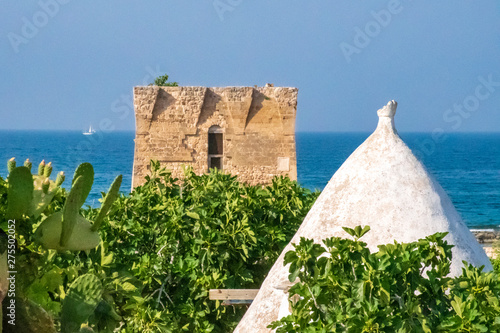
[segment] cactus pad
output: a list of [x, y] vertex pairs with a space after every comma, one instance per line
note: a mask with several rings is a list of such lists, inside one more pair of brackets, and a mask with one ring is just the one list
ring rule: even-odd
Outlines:
[[73, 186], [79, 176], [83, 177], [84, 183], [81, 194], [80, 203], [79, 207], [83, 206], [91, 190], [93, 184], [94, 178], [94, 169], [90, 163], [81, 163], [77, 168], [73, 177], [72, 186]]
[[45, 194], [47, 194], [49, 190], [50, 184], [50, 180], [47, 178], [43, 181], [42, 186], [42, 192]]
[[46, 194], [43, 190], [43, 184], [49, 179], [42, 176], [34, 176], [34, 184], [33, 201], [32, 199], [29, 215], [33, 215], [36, 219], [41, 214], [50, 203], [55, 195], [59, 189], [59, 187], [55, 185], [53, 181], [49, 181], [49, 187]]
[[30, 171], [30, 173], [32, 168], [32, 164], [29, 159], [29, 158], [24, 162], [24, 166], [28, 168]]
[[45, 177], [49, 177], [51, 175], [53, 167], [52, 168], [52, 163], [50, 162], [44, 167], [44, 170], [43, 174]]
[[63, 184], [61, 183], [63, 183], [65, 179], [65, 175], [63, 171], [62, 171], [58, 173], [55, 184], [57, 185], [55, 186], [59, 186]]
[[[102, 284], [97, 276], [90, 274], [86, 274], [79, 277], [70, 285], [69, 290], [63, 302], [61, 314], [61, 328], [63, 333], [71, 333], [78, 332], [83, 324], [88, 322], [89, 318], [93, 313], [102, 298], [103, 289]], [[82, 332], [92, 332], [83, 330]]]
[[98, 232], [94, 232], [91, 230], [92, 224], [88, 220], [78, 214], [74, 221], [74, 226], [71, 234], [65, 246], [61, 246], [60, 242], [63, 223], [63, 212], [57, 212], [46, 218], [37, 229], [35, 235], [38, 241], [47, 249], [79, 251], [91, 250], [98, 246], [101, 240]]
[[12, 158], [8, 160], [7, 167], [9, 173], [11, 173], [14, 169], [15, 167], [16, 169], [16, 162], [14, 157], [12, 157]]
[[21, 167], [17, 167], [13, 169], [8, 178], [8, 199], [7, 218], [21, 219], [23, 215], [28, 214], [30, 207], [34, 188], [32, 175], [28, 168], [23, 166]]
[[38, 174], [39, 176], [43, 176], [44, 172], [45, 165], [45, 161], [43, 159], [39, 165], [38, 170]]
[[79, 217], [79, 211], [82, 205], [80, 201], [82, 197], [82, 193], [87, 189], [84, 189], [85, 184], [83, 176], [78, 176], [73, 183], [70, 193], [69, 193], [62, 211], [63, 212], [62, 229], [60, 236], [60, 243], [61, 247], [65, 247], [72, 233], [78, 217]]
[[99, 227], [112, 205], [117, 198], [119, 194], [119, 190], [122, 182], [122, 175], [118, 175], [115, 179], [109, 189], [107, 194], [103, 202], [99, 213], [94, 222], [92, 229], [94, 231], [98, 230]]

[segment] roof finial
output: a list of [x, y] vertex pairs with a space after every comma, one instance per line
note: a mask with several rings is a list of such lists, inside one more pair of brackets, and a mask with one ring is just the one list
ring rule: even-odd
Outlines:
[[385, 117], [394, 118], [395, 112], [396, 114], [397, 105], [398, 105], [396, 101], [394, 100], [392, 100], [386, 104], [384, 107], [378, 110], [377, 113], [379, 117]]

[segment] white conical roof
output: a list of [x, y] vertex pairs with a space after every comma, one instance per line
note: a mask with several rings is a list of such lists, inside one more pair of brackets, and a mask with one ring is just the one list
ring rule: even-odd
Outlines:
[[370, 225], [371, 229], [362, 239], [372, 251], [378, 251], [377, 245], [391, 243], [395, 240], [402, 242], [412, 242], [437, 232], [450, 232], [446, 238], [450, 244], [454, 244], [451, 275], [460, 275], [463, 260], [478, 266], [484, 265], [487, 270], [492, 270], [491, 263], [483, 250], [462, 220], [446, 193], [436, 180], [431, 176], [398, 135], [394, 125], [394, 117], [397, 105], [396, 101], [392, 101], [378, 111], [379, 123], [376, 130], [345, 162], [331, 179], [309, 212], [292, 240], [283, 251], [265, 279], [257, 296], [234, 332], [268, 332], [267, 325], [279, 318], [287, 296], [281, 288], [288, 283], [288, 267], [283, 265], [284, 254], [293, 248], [291, 243], [298, 243], [301, 237], [313, 239], [318, 243], [327, 238], [335, 236], [351, 238], [342, 228]]

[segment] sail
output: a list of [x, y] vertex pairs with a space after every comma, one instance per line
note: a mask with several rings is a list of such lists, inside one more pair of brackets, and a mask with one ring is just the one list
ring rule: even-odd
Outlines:
[[84, 130], [83, 134], [86, 135], [91, 135], [95, 133], [95, 131], [92, 127], [92, 125], [90, 125], [89, 128], [89, 130], [85, 132]]

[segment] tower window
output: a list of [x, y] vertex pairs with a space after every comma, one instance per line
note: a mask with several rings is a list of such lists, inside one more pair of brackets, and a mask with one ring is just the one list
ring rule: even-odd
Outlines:
[[209, 129], [208, 136], [208, 165], [209, 169], [212, 168], [216, 168], [222, 170], [223, 168], [223, 133], [221, 128], [217, 126], [213, 126]]
[[208, 140], [209, 146], [209, 152], [207, 152], [211, 155], [222, 155], [223, 153], [223, 134], [221, 133], [209, 133], [209, 142]]
[[210, 168], [215, 168], [221, 170], [222, 170], [222, 158], [220, 157], [213, 157], [213, 155], [210, 159]]

